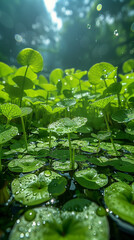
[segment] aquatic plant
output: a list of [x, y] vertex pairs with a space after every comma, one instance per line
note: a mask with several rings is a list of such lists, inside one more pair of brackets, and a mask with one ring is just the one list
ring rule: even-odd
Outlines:
[[[134, 183], [134, 148], [133, 144], [134, 136], [134, 103], [133, 86], [134, 72], [132, 59], [127, 61], [123, 65], [122, 74], [118, 74], [118, 68], [105, 62], [95, 64], [87, 71], [71, 69], [55, 69], [50, 73], [49, 80], [42, 74], [38, 74], [43, 68], [43, 59], [39, 52], [28, 48], [23, 50], [18, 54], [17, 61], [23, 66], [19, 68], [11, 67], [4, 63], [0, 63], [0, 124], [0, 145], [1, 149], [0, 168], [3, 184], [0, 189], [0, 203], [8, 213], [9, 218], [13, 218], [9, 239], [31, 239], [35, 237], [41, 239], [66, 239], [70, 240], [79, 238], [83, 240], [89, 239], [104, 240], [109, 239], [109, 228], [113, 223], [107, 219], [107, 215], [126, 230], [133, 229], [134, 223], [133, 217]], [[11, 213], [7, 210], [12, 208], [21, 209]], [[4, 229], [7, 224], [2, 223], [2, 230], [8, 235]]]

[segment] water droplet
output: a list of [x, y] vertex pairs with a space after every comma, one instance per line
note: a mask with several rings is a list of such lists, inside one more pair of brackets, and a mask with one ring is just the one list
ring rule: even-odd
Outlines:
[[16, 223], [19, 224], [20, 223], [20, 219], [17, 219]]
[[18, 195], [20, 192], [18, 191], [14, 194]]
[[27, 233], [29, 232], [25, 233], [25, 237], [28, 238], [29, 238], [29, 233]]
[[87, 27], [90, 31], [91, 27], [91, 24], [87, 24]]
[[102, 4], [98, 4], [96, 9], [98, 10], [96, 11], [101, 11], [102, 9]]
[[21, 233], [20, 236], [21, 239], [24, 238], [24, 233]]
[[25, 220], [30, 221], [34, 220], [36, 216], [36, 211], [31, 209], [31, 210], [26, 211], [24, 215], [25, 219]]
[[114, 32], [114, 35], [117, 36], [119, 35], [118, 30], [117, 32], [117, 28]]
[[101, 216], [105, 216], [106, 214], [106, 210], [102, 207], [101, 206], [97, 208], [96, 213], [97, 215], [101, 217]]
[[47, 170], [45, 172], [45, 176], [47, 177], [51, 176], [51, 171]]

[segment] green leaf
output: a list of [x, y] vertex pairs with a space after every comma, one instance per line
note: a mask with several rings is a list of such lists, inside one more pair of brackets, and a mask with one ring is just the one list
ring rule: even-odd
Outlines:
[[134, 224], [134, 206], [132, 202], [133, 198], [132, 192], [132, 188], [128, 184], [121, 182], [117, 182], [110, 185], [110, 186], [105, 189], [104, 199], [106, 204], [110, 211], [111, 211], [116, 215], [117, 215], [122, 219], [132, 224]]
[[17, 59], [18, 63], [19, 63], [24, 66], [30, 66], [31, 68], [34, 72], [38, 72], [42, 71], [43, 67], [43, 59], [40, 53], [39, 52], [34, 50], [30, 48], [26, 48], [24, 49], [18, 54]]
[[127, 127], [125, 130], [125, 132], [127, 132], [129, 134], [134, 135], [134, 121], [130, 122], [128, 122]]
[[[68, 207], [66, 211], [66, 209], [59, 211], [59, 209], [45, 207], [31, 209], [26, 211], [23, 216], [22, 216], [17, 220], [9, 237], [9, 240], [19, 239], [23, 237], [24, 240], [28, 239], [31, 240], [35, 239], [46, 240], [44, 239], [51, 240], [79, 240], [109, 240], [109, 229], [108, 222], [105, 216], [98, 216], [97, 213], [98, 205], [85, 199], [74, 199], [65, 204], [64, 208]], [[72, 211], [69, 211], [69, 206]], [[76, 210], [80, 209], [80, 211]]]
[[0, 128], [0, 145], [5, 143], [10, 140], [15, 136], [18, 134], [18, 130], [17, 127], [11, 126], [5, 126], [1, 125]]
[[[90, 83], [94, 85], [100, 84], [99, 83], [103, 80], [109, 78], [111, 78], [112, 72], [115, 71], [115, 67], [114, 66], [110, 64], [105, 62], [100, 62], [102, 63], [98, 63], [92, 66], [90, 69], [88, 73], [88, 78]], [[113, 79], [110, 81], [113, 82]]]
[[9, 162], [8, 167], [10, 171], [15, 172], [24, 172], [22, 173], [34, 171], [42, 167], [43, 165], [44, 167], [44, 162], [42, 161], [37, 160], [30, 156], [30, 158], [25, 158], [25, 157], [21, 159], [15, 159]]
[[70, 133], [76, 131], [76, 129], [84, 125], [85, 125], [86, 121], [87, 123], [87, 118], [81, 117], [77, 117], [72, 119], [68, 118], [62, 118], [55, 122], [51, 124], [49, 124], [48, 129], [49, 131], [56, 132], [58, 134], [63, 134], [67, 133], [65, 134]]
[[108, 179], [106, 175], [102, 174], [99, 174], [96, 170], [92, 168], [87, 168], [89, 169], [86, 169], [75, 172], [74, 176], [77, 182], [84, 187], [90, 189], [98, 189], [104, 186], [108, 183]]
[[47, 83], [49, 84], [40, 84], [40, 88], [41, 87], [47, 91], [50, 92], [56, 91], [57, 89], [55, 85], [51, 84]]
[[24, 89], [29, 89], [33, 88], [34, 83], [33, 82], [32, 80], [26, 77], [22, 76], [17, 76], [12, 78], [14, 79], [13, 80], [18, 86], [21, 90], [22, 91], [26, 90]]
[[134, 70], [134, 59], [130, 59], [126, 61], [123, 63], [123, 64], [122, 68], [124, 73], [133, 72]]
[[20, 67], [16, 72], [14, 76], [15, 77], [20, 76], [24, 77], [26, 72], [26, 77], [31, 80], [35, 80], [37, 78], [37, 74], [34, 73], [31, 68], [26, 69], [28, 68], [25, 66], [24, 67]]
[[51, 72], [49, 77], [50, 83], [54, 84], [55, 86], [58, 82], [58, 81], [62, 79], [63, 77], [63, 70], [58, 68], [55, 69]]
[[12, 119], [20, 116], [22, 112], [21, 111], [21, 110], [17, 105], [9, 103], [4, 103], [6, 104], [2, 104], [0, 107], [1, 111], [4, 116], [6, 116], [6, 117], [9, 121], [12, 120]]
[[32, 108], [28, 107], [22, 107], [21, 110], [21, 117], [25, 116], [29, 114], [33, 111]]
[[2, 62], [0, 62], [0, 78], [4, 77], [12, 73], [13, 73], [13, 71], [11, 67], [10, 67], [6, 64]]
[[20, 178], [14, 179], [11, 185], [12, 189], [12, 191], [17, 202], [18, 201], [22, 203], [22, 204], [30, 206], [42, 203], [49, 200], [50, 199], [54, 196], [56, 196], [60, 195], [65, 192], [65, 186], [67, 183], [66, 179], [60, 175], [52, 171], [47, 170], [45, 171], [40, 173], [38, 176], [34, 174], [29, 174], [24, 176]]
[[61, 101], [57, 102], [57, 106], [64, 107], [70, 107], [75, 105], [76, 103], [77, 102], [73, 99], [64, 99]]
[[125, 109], [127, 110], [123, 109], [125, 110], [119, 110], [116, 112], [112, 114], [112, 118], [113, 120], [118, 122], [119, 123], [125, 123], [130, 121], [134, 119], [134, 109]]
[[111, 96], [109, 96], [98, 100], [93, 102], [92, 105], [93, 107], [101, 109], [104, 109], [107, 105], [109, 103], [113, 100], [114, 100], [115, 96], [113, 95]]
[[[54, 161], [52, 165], [53, 169], [59, 171], [68, 171], [72, 170], [72, 169], [70, 165], [70, 161]], [[75, 163], [73, 169], [74, 171], [77, 167], [77, 163]]]
[[117, 83], [113, 83], [108, 86], [106, 90], [105, 88], [104, 94], [108, 93], [111, 94], [116, 94], [120, 93], [120, 92], [122, 88], [122, 84], [119, 82], [115, 82]]

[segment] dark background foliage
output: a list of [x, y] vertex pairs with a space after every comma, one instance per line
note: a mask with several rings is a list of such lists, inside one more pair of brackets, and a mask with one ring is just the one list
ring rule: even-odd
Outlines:
[[[134, 56], [134, 0], [73, 0], [58, 0], [55, 9], [57, 15], [62, 21], [62, 29], [57, 29], [56, 23], [52, 22], [50, 14], [46, 10], [43, 0], [5, 0], [0, 0], [0, 60], [11, 65], [16, 64], [16, 56], [20, 50], [26, 47], [30, 47], [39, 51], [43, 54], [44, 60], [44, 68], [46, 72], [50, 72], [54, 68], [59, 67], [63, 69], [74, 67], [76, 69], [87, 70], [95, 63], [103, 61], [107, 61], [115, 66], [121, 66], [123, 62]], [[98, 4], [102, 4], [102, 8], [99, 12], [97, 8]]]

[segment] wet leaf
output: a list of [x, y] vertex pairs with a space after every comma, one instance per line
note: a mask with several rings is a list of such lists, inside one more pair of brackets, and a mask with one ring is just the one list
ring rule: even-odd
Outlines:
[[76, 131], [76, 129], [82, 126], [87, 122], [87, 118], [81, 117], [77, 117], [72, 119], [68, 118], [64, 118], [60, 119], [57, 121], [51, 124], [50, 123], [48, 127], [49, 131], [55, 132], [60, 135], [61, 134], [70, 133]]
[[98, 189], [104, 186], [108, 183], [108, 179], [106, 175], [102, 174], [99, 174], [95, 169], [91, 168], [92, 169], [88, 168], [83, 170], [77, 171], [75, 172], [74, 176], [77, 182], [84, 187], [90, 189]]
[[134, 206], [132, 202], [133, 198], [132, 187], [127, 184], [123, 182], [117, 182], [110, 185], [110, 186], [106, 188], [104, 194], [105, 192], [104, 198], [106, 205], [110, 211], [111, 211], [116, 215], [117, 215], [122, 219], [132, 224], [134, 224]]
[[26, 205], [30, 206], [42, 203], [49, 200], [50, 199], [54, 196], [56, 196], [60, 195], [65, 192], [65, 185], [67, 184], [67, 180], [65, 178], [58, 174], [52, 171], [47, 170], [45, 171], [40, 173], [38, 176], [34, 174], [29, 174], [24, 176], [20, 178], [14, 179], [11, 185], [12, 191], [14, 195], [15, 200], [18, 201], [23, 204]]
[[15, 172], [29, 172], [34, 171], [38, 169], [43, 166], [44, 166], [44, 162], [33, 158], [34, 157], [31, 157], [29, 158], [15, 159], [9, 162], [8, 167], [10, 171]]
[[19, 117], [21, 114], [22, 113], [20, 108], [15, 104], [7, 103], [3, 104], [0, 106], [1, 111], [4, 116], [6, 116], [6, 117], [9, 121], [13, 119], [14, 118]]
[[10, 140], [15, 136], [18, 134], [18, 130], [17, 127], [11, 126], [5, 126], [1, 125], [0, 128], [0, 145], [5, 143]]

